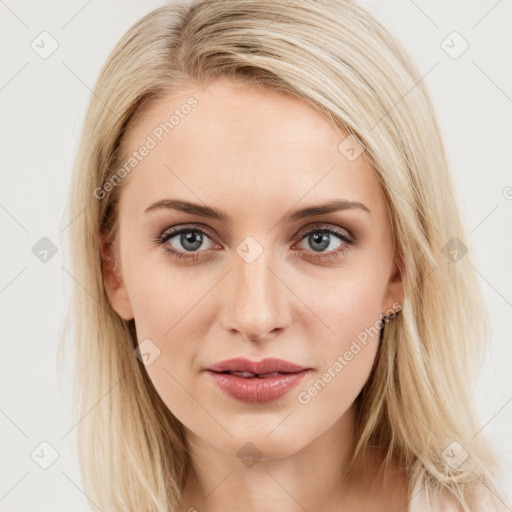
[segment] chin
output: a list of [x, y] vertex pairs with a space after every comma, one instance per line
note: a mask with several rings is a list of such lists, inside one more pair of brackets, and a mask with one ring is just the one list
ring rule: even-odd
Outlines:
[[[308, 437], [301, 428], [296, 430], [291, 427], [272, 430], [272, 428], [269, 429], [267, 423], [260, 423], [261, 427], [256, 423], [251, 422], [251, 425], [247, 425], [243, 428], [241, 424], [239, 429], [230, 428], [230, 432], [234, 437], [225, 439], [225, 443], [217, 447], [220, 451], [229, 455], [234, 456], [242, 460], [255, 460], [264, 459], [271, 460], [284, 458], [290, 456], [304, 448], [309, 442]], [[214, 447], [217, 443], [213, 440]]]

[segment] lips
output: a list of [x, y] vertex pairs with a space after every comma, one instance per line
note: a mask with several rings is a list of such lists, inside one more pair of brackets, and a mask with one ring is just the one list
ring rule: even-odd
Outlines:
[[243, 402], [256, 403], [263, 403], [273, 401], [284, 396], [299, 384], [311, 368], [307, 368], [294, 363], [274, 358], [267, 358], [259, 362], [255, 362], [242, 358], [235, 358], [215, 364], [205, 369], [210, 375], [216, 385], [231, 397]]
[[274, 358], [267, 358], [257, 362], [242, 358], [236, 358], [220, 362], [205, 369], [219, 373], [232, 373], [239, 376], [249, 378], [253, 377], [262, 378], [271, 377], [280, 374], [296, 373], [309, 369], [305, 367], [285, 360]]

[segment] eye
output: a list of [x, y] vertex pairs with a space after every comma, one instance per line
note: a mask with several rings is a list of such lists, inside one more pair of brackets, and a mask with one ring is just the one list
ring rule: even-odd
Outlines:
[[309, 251], [306, 248], [306, 252], [313, 252], [312, 256], [306, 256], [307, 259], [314, 259], [322, 261], [334, 261], [339, 259], [351, 245], [355, 245], [355, 238], [348, 234], [338, 228], [333, 228], [326, 225], [321, 225], [302, 234], [300, 243], [304, 243], [313, 249]]
[[[167, 230], [156, 239], [156, 244], [164, 246], [165, 253], [181, 258], [197, 259], [199, 255], [195, 254], [204, 244], [205, 238], [211, 241], [213, 247], [218, 246], [212, 242], [206, 230], [195, 227], [183, 227], [185, 228]], [[182, 247], [175, 248], [172, 243]], [[170, 242], [176, 239], [173, 243]], [[186, 254], [191, 252], [193, 254]]]
[[[221, 248], [211, 240], [209, 232], [203, 228], [189, 226], [180, 228], [172, 228], [165, 231], [155, 239], [155, 243], [164, 247], [165, 253], [177, 258], [191, 261], [200, 258], [207, 258], [212, 255], [202, 256], [200, 252], [206, 252], [210, 248]], [[341, 258], [347, 249], [356, 243], [355, 237], [339, 228], [326, 225], [320, 225], [300, 235], [300, 244], [305, 243], [310, 246], [312, 250], [301, 248], [298, 252], [310, 253], [302, 258], [319, 261], [335, 261]], [[210, 241], [210, 247], [205, 243], [205, 239]]]

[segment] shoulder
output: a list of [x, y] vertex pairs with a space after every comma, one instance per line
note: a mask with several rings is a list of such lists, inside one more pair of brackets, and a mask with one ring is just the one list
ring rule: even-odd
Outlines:
[[480, 483], [473, 488], [471, 495], [473, 505], [475, 512], [510, 512], [512, 508], [509, 503], [506, 503], [506, 496], [499, 496], [483, 483]]
[[462, 512], [463, 510], [458, 500], [452, 494], [447, 491], [442, 491], [434, 490], [427, 486], [425, 489], [425, 512]]
[[[417, 484], [410, 503], [409, 512], [464, 512], [464, 508], [452, 493], [446, 490], [441, 491], [433, 489], [422, 481]], [[506, 497], [501, 497], [497, 495], [483, 483], [479, 483], [474, 485], [468, 493], [467, 498], [470, 512], [510, 512], [512, 508], [506, 501]]]

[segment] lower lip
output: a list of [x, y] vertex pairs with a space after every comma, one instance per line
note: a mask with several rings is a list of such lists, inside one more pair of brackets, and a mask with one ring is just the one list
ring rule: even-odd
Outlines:
[[230, 396], [243, 402], [256, 403], [263, 403], [275, 400], [283, 396], [297, 386], [304, 377], [308, 370], [304, 370], [299, 372], [289, 373], [267, 378], [246, 378], [231, 374], [208, 371], [218, 386]]

